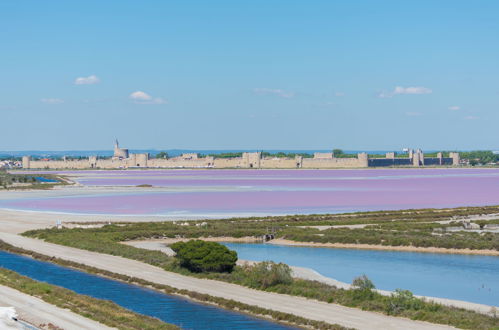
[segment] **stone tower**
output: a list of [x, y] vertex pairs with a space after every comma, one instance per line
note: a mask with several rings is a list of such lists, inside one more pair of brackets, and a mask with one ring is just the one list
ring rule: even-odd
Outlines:
[[26, 169], [29, 169], [30, 167], [31, 157], [29, 156], [23, 156], [22, 159], [22, 167]]
[[127, 159], [129, 156], [129, 154], [128, 149], [121, 148], [120, 149], [118, 140], [116, 138], [114, 148], [114, 153], [113, 158], [115, 158], [119, 159], [119, 158], [123, 159]]

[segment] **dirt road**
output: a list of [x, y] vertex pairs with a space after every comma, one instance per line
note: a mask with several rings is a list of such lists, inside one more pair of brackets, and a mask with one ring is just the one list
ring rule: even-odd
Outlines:
[[450, 327], [401, 318], [387, 316], [379, 313], [369, 312], [328, 303], [297, 297], [260, 291], [218, 281], [199, 279], [165, 271], [159, 268], [136, 261], [119, 257], [91, 252], [48, 243], [38, 240], [7, 233], [0, 233], [0, 239], [12, 245], [35, 251], [42, 254], [56, 257], [121, 274], [144, 279], [148, 281], [228, 299], [232, 299], [243, 303], [277, 311], [294, 314], [306, 318], [359, 329], [449, 329]]
[[77, 329], [81, 329], [96, 330], [101, 329], [106, 330], [111, 328], [62, 308], [57, 307], [37, 298], [5, 286], [0, 286], [0, 307], [15, 307], [20, 319], [36, 326], [46, 325], [50, 323], [66, 330]]

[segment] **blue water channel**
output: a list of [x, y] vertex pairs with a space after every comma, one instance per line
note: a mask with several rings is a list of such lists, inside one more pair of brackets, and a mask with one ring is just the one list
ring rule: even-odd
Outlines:
[[174, 324], [185, 329], [292, 329], [282, 325], [235, 312], [225, 310], [212, 306], [192, 302], [186, 299], [160, 293], [156, 291], [85, 273], [46, 262], [39, 261], [26, 257], [6, 252], [0, 250], [0, 267], [9, 269], [36, 280], [42, 281], [72, 290], [80, 294], [85, 294], [96, 298], [110, 300], [121, 306], [139, 313], [158, 318], [166, 322]]
[[46, 177], [41, 177], [38, 176], [34, 178], [39, 182], [50, 183], [54, 183], [58, 182], [57, 180], [45, 178]]
[[271, 260], [277, 262], [283, 262], [289, 265], [312, 268], [321, 274], [350, 284], [354, 278], [364, 273], [373, 281], [377, 288], [385, 290], [394, 290], [398, 288], [409, 290], [418, 295], [455, 299], [484, 304], [499, 306], [499, 257], [467, 255], [368, 250], [304, 247], [267, 244], [223, 243], [228, 247], [236, 251], [240, 259], [258, 261]]

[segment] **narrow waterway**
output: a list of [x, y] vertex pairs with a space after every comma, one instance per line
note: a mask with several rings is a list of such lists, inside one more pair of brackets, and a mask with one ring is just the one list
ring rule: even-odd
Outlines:
[[80, 294], [85, 294], [96, 298], [110, 300], [121, 306], [139, 313], [158, 318], [166, 322], [177, 325], [184, 329], [291, 329], [282, 325], [243, 314], [225, 310], [217, 307], [196, 303], [179, 297], [163, 294], [156, 291], [85, 273], [53, 264], [6, 252], [0, 250], [0, 267], [12, 270], [30, 278], [70, 289]]
[[283, 262], [290, 265], [312, 268], [321, 274], [344, 282], [351, 283], [354, 277], [365, 274], [374, 282], [377, 288], [385, 290], [394, 290], [398, 288], [410, 290], [414, 293], [420, 295], [446, 298], [499, 306], [499, 257], [487, 256], [408, 252], [392, 251], [379, 251], [352, 249], [341, 249], [289, 246], [265, 244], [224, 243], [228, 247], [236, 251], [240, 259], [260, 261], [269, 260], [277, 262]]

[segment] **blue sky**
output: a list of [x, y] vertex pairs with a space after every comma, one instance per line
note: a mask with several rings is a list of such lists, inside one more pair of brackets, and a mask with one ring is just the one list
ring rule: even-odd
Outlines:
[[334, 148], [374, 150], [419, 147], [426, 149], [499, 149], [499, 1], [267, 1], [35, 1], [3, 0], [0, 6], [0, 150], [108, 149], [116, 136], [129, 148], [256, 149], [315, 149]]

